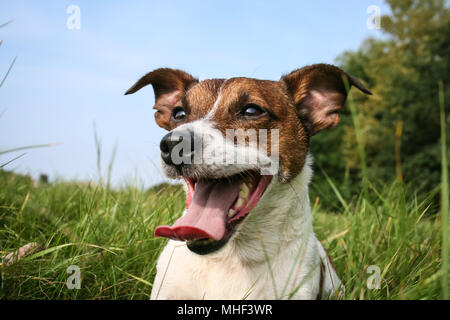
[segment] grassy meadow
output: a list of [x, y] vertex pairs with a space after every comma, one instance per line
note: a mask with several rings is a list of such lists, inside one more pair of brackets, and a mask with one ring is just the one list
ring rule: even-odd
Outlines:
[[[110, 188], [109, 183], [87, 183], [59, 181], [48, 184], [35, 182], [30, 177], [2, 170], [9, 161], [0, 167], [0, 258], [0, 299], [149, 299], [155, 272], [157, 258], [167, 240], [153, 238], [153, 231], [159, 224], [172, 224], [184, 209], [184, 192], [180, 185], [161, 184], [148, 189], [130, 185], [117, 190]], [[448, 181], [444, 102], [441, 94], [442, 183], [427, 194], [414, 192], [414, 188], [396, 179], [390, 184], [371, 182], [366, 176], [364, 147], [353, 100], [349, 100], [348, 106], [352, 112], [360, 152], [362, 181], [360, 191], [347, 199], [342, 194], [344, 186], [336, 185], [326, 173], [326, 168], [315, 168], [316, 175], [322, 175], [327, 184], [327, 197], [335, 200], [332, 209], [320, 199], [324, 192], [319, 184], [313, 184], [310, 189], [315, 231], [332, 258], [346, 288], [345, 299], [448, 299], [449, 268], [448, 263]], [[72, 265], [78, 265], [81, 275], [81, 289], [68, 289], [66, 282], [69, 276], [67, 268]], [[17, 249], [30, 243], [37, 243], [39, 250], [15, 262], [4, 258], [13, 256]], [[100, 176], [101, 143], [94, 130]], [[373, 286], [373, 269], [380, 271], [379, 286]], [[112, 158], [108, 173], [109, 182], [113, 162]], [[440, 193], [441, 202], [435, 203]]]
[[[95, 184], [82, 185], [76, 182], [57, 182], [49, 184], [38, 184], [28, 177], [0, 170], [0, 255], [5, 255], [30, 242], [37, 242], [42, 250], [7, 266], [4, 260], [1, 269], [0, 299], [148, 299], [155, 274], [155, 263], [159, 253], [166, 241], [153, 238], [153, 229], [159, 224], [172, 222], [182, 212], [184, 205], [184, 193], [180, 186], [164, 185], [145, 190], [130, 186], [117, 191]], [[443, 297], [441, 240], [443, 235], [440, 215], [432, 209], [431, 203], [434, 193], [425, 198], [415, 195], [405, 198], [404, 185], [398, 182], [378, 189], [369, 182], [367, 195], [359, 194], [349, 201], [342, 198], [338, 189], [330, 179], [340, 210], [330, 213], [321, 208], [321, 200], [317, 197], [312, 199], [315, 229], [319, 238], [329, 252], [346, 287], [346, 299], [439, 299]], [[66, 285], [68, 276], [67, 269], [69, 265], [78, 265], [81, 269], [81, 289], [69, 290]], [[367, 269], [371, 265], [379, 266], [381, 273], [380, 289], [368, 289], [367, 282], [371, 274]]]
[[[310, 190], [315, 232], [334, 261], [338, 273], [346, 288], [344, 299], [398, 300], [403, 299], [449, 299], [449, 200], [446, 132], [445, 100], [444, 80], [448, 80], [448, 48], [449, 12], [443, 1], [414, 1], [386, 0], [393, 12], [392, 17], [383, 16], [383, 29], [392, 37], [387, 40], [368, 39], [359, 51], [345, 53], [341, 58], [345, 70], [366, 82], [376, 95], [358, 102], [359, 109], [350, 98], [346, 107], [348, 111], [341, 121], [349, 120], [351, 130], [330, 132], [323, 140], [316, 140], [318, 148], [332, 150], [313, 168], [320, 180], [313, 180]], [[172, 224], [184, 209], [184, 193], [180, 185], [161, 184], [148, 189], [132, 184], [119, 189], [111, 188], [109, 183], [66, 181], [39, 183], [27, 176], [8, 171], [9, 165], [24, 155], [23, 150], [50, 146], [36, 145], [0, 151], [0, 299], [149, 299], [155, 272], [156, 261], [167, 240], [153, 238], [154, 229], [161, 224]], [[340, 141], [344, 138], [356, 145], [350, 159], [360, 183], [351, 185], [337, 182], [336, 172], [344, 172], [335, 160], [343, 157]], [[81, 273], [81, 289], [67, 288], [68, 266], [79, 266]], [[31, 243], [40, 248], [19, 259], [17, 249]], [[100, 172], [101, 144], [95, 130], [98, 172]], [[369, 177], [369, 162], [377, 169], [377, 182]], [[403, 183], [402, 170], [415, 178], [416, 182]], [[0, 90], [15, 62], [15, 57], [7, 71], [0, 79]], [[374, 285], [374, 269], [380, 271], [379, 286]], [[419, 191], [422, 182], [429, 182], [428, 191]], [[389, 169], [395, 165], [397, 176], [390, 177]], [[397, 123], [398, 135], [393, 136], [392, 123]], [[112, 161], [105, 181], [110, 181]], [[389, 141], [395, 142], [395, 149], [387, 147]], [[0, 29], [12, 22], [8, 20]], [[436, 19], [435, 12], [442, 14]]]
[[[154, 238], [153, 231], [159, 224], [172, 224], [184, 209], [184, 192], [180, 185], [163, 184], [147, 189], [131, 185], [117, 190], [110, 187], [109, 183], [56, 181], [49, 184], [35, 182], [28, 176], [8, 172], [2, 168], [15, 159], [0, 164], [0, 299], [149, 299], [155, 272], [155, 263], [167, 240]], [[351, 98], [348, 105], [352, 113], [361, 157], [361, 187], [359, 192], [348, 197], [343, 196], [344, 186], [337, 185], [326, 173], [326, 168], [314, 168], [327, 184], [327, 191], [313, 181], [310, 189], [315, 231], [335, 263], [337, 271], [346, 287], [345, 299], [448, 299], [449, 262], [448, 257], [448, 173], [443, 94], [440, 94], [441, 117], [442, 181], [433, 191], [426, 193], [415, 192], [413, 185], [406, 185], [398, 178], [389, 184], [370, 181], [366, 175], [364, 148], [355, 107]], [[81, 275], [81, 289], [68, 289], [66, 282], [69, 276], [67, 269], [72, 265], [78, 265]], [[34, 242], [40, 249], [16, 261], [11, 260], [18, 248]], [[373, 285], [374, 268], [380, 272], [379, 287]], [[95, 131], [98, 161], [101, 157], [101, 144]], [[330, 208], [322, 198], [324, 193], [336, 203]], [[21, 148], [0, 152], [0, 155], [21, 150]], [[113, 159], [111, 161], [107, 182], [110, 177]]]

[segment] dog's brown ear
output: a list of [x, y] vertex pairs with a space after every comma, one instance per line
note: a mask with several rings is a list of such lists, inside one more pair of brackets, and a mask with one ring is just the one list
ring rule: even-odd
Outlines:
[[324, 64], [314, 64], [294, 71], [289, 74], [282, 77], [281, 80], [286, 84], [289, 93], [292, 97], [299, 116], [311, 136], [324, 129], [334, 127], [338, 122], [340, 117], [339, 111], [344, 106], [347, 95], [346, 86], [344, 81], [347, 81], [349, 90], [352, 85], [356, 87], [366, 94], [372, 94], [362, 83], [339, 68], [332, 65]]
[[169, 68], [160, 68], [148, 73], [138, 80], [131, 88], [126, 91], [125, 95], [131, 94], [150, 84], [151, 84], [154, 90], [155, 98], [155, 104], [154, 109], [156, 109], [155, 117], [156, 121], [159, 126], [168, 130], [172, 130], [171, 122], [170, 120], [173, 109], [180, 104], [182, 98], [189, 87], [198, 82], [195, 78], [183, 71]]

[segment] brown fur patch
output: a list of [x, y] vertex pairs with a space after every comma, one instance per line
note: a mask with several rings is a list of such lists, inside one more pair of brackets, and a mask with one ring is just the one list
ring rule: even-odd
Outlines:
[[[297, 116], [292, 100], [288, 94], [284, 83], [278, 81], [260, 80], [248, 78], [231, 78], [223, 86], [221, 90], [221, 99], [217, 105], [217, 109], [211, 120], [224, 135], [227, 129], [231, 129], [235, 130], [264, 129], [268, 129], [268, 152], [271, 152], [270, 143], [271, 139], [270, 130], [276, 129], [279, 130], [279, 152], [281, 168], [280, 177], [281, 181], [287, 181], [296, 176], [303, 168], [308, 150], [308, 138], [302, 124]], [[247, 119], [239, 115], [240, 111], [248, 104], [255, 104], [268, 111], [268, 114], [257, 119]]]
[[346, 73], [342, 70], [334, 66], [326, 64], [316, 64], [296, 70], [281, 78], [286, 84], [289, 92], [292, 96], [299, 116], [305, 123], [308, 129], [309, 134], [313, 135], [324, 129], [334, 127], [339, 121], [340, 116], [339, 112], [343, 107], [346, 101], [347, 93], [345, 80], [349, 90], [352, 85], [356, 87], [366, 94], [372, 94], [359, 81]]
[[[360, 82], [335, 66], [319, 64], [309, 66], [296, 70], [277, 81], [261, 80], [248, 78], [214, 79], [205, 80], [201, 82], [181, 70], [162, 68], [149, 73], [140, 79], [126, 94], [133, 93], [148, 84], [152, 84], [155, 92], [156, 102], [154, 107], [157, 111], [155, 115], [156, 122], [162, 127], [171, 130], [182, 124], [204, 118], [217, 102], [217, 109], [210, 120], [225, 135], [227, 129], [241, 130], [256, 129], [268, 129], [268, 151], [270, 155], [270, 130], [279, 129], [279, 155], [280, 165], [279, 180], [285, 183], [299, 174], [304, 165], [309, 147], [309, 137], [321, 130], [336, 125], [339, 119], [339, 111], [343, 106], [347, 95], [344, 84], [345, 76], [350, 86], [354, 85], [365, 93], [371, 93]], [[268, 112], [264, 116], [251, 119], [242, 116], [241, 110], [248, 104], [255, 104]], [[173, 108], [180, 106], [186, 111], [186, 118], [182, 121], [175, 122], [172, 118]]]
[[169, 130], [173, 129], [173, 122], [171, 121], [172, 111], [176, 106], [180, 105], [182, 99], [186, 91], [193, 85], [198, 82], [198, 80], [185, 72], [180, 70], [165, 68], [160, 68], [148, 73], [139, 79], [131, 88], [126, 91], [125, 95], [132, 94], [144, 87], [151, 84], [153, 88], [155, 96], [155, 102], [154, 109], [156, 109], [155, 118], [156, 121], [159, 126]]
[[185, 109], [187, 113], [187, 120], [184, 122], [191, 122], [205, 117], [207, 113], [211, 110], [214, 104], [217, 99], [222, 85], [225, 81], [225, 79], [209, 79], [201, 82], [190, 88], [190, 89], [186, 94], [182, 101], [182, 104]]

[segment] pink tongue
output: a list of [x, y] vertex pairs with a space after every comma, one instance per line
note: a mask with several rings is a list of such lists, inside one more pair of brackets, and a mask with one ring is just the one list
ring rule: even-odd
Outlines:
[[240, 188], [240, 181], [236, 180], [232, 182], [224, 182], [216, 183], [209, 181], [199, 181], [195, 186], [195, 190], [192, 202], [185, 215], [178, 219], [173, 226], [159, 226], [155, 231], [155, 236], [164, 237], [182, 241], [209, 238], [216, 240], [220, 240], [224, 237], [226, 230], [226, 220], [228, 212], [239, 194]]

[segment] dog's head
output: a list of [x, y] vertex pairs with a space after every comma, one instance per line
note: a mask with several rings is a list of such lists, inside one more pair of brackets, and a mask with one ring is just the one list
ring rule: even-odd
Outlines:
[[172, 227], [163, 226], [156, 229], [154, 234], [179, 240], [187, 240], [191, 250], [200, 253], [208, 253], [217, 250], [229, 240], [251, 210], [255, 208], [271, 182], [285, 183], [297, 176], [304, 167], [309, 147], [309, 138], [324, 129], [334, 127], [339, 121], [339, 111], [344, 106], [349, 88], [353, 85], [365, 93], [371, 94], [359, 81], [335, 66], [323, 64], [317, 64], [298, 69], [276, 81], [261, 80], [248, 78], [214, 79], [199, 81], [183, 71], [164, 68], [150, 72], [137, 81], [125, 94], [131, 94], [151, 83], [155, 94], [155, 118], [158, 125], [170, 131], [160, 142], [163, 171], [170, 178], [184, 178], [187, 184], [187, 211]]

